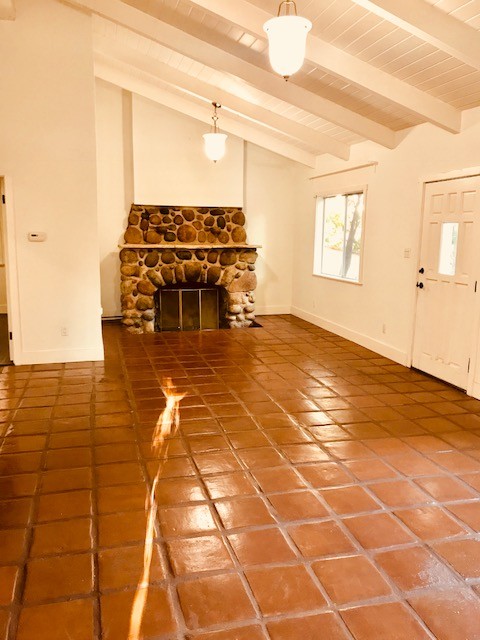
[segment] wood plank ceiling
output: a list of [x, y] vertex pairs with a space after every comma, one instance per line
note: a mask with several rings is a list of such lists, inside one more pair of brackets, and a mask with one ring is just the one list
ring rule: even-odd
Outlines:
[[209, 123], [211, 114], [210, 101], [222, 102], [221, 125], [226, 131], [252, 141], [305, 164], [315, 166], [316, 157], [326, 153], [348, 160], [350, 146], [367, 139], [393, 149], [406, 129], [427, 122], [454, 134], [460, 131], [462, 110], [480, 105], [480, 0], [297, 0], [298, 13], [313, 22], [304, 67], [286, 83], [271, 71], [268, 60], [267, 44], [262, 28], [263, 23], [277, 12], [279, 0], [63, 0], [69, 4], [93, 13], [96, 76]]

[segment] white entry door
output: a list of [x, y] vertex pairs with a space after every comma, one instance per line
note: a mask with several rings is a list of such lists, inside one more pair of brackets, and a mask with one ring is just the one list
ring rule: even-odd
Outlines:
[[413, 355], [413, 366], [463, 389], [467, 388], [474, 315], [474, 300], [480, 263], [478, 236], [480, 209], [480, 177], [471, 177], [426, 184], [425, 192], [421, 254], [417, 279], [418, 294]]

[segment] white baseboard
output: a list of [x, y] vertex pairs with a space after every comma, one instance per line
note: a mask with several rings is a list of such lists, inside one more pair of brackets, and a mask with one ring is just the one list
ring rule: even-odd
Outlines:
[[392, 346], [338, 324], [332, 322], [296, 307], [292, 307], [291, 310], [292, 315], [296, 316], [324, 329], [354, 342], [402, 365], [409, 366], [409, 354]]
[[291, 313], [291, 307], [286, 305], [282, 306], [256, 306], [255, 311], [255, 316], [264, 315], [282, 315]]
[[475, 398], [478, 399], [480, 399], [480, 383], [474, 382], [469, 394], [470, 395]]
[[44, 364], [59, 363], [93, 361], [104, 361], [104, 355], [103, 344], [101, 347], [82, 349], [45, 350], [40, 351], [22, 352], [15, 355], [14, 364], [19, 365]]

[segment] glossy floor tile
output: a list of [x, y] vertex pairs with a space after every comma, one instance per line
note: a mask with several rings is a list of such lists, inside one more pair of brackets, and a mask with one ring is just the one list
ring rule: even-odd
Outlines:
[[[0, 640], [480, 640], [480, 403], [449, 386], [291, 316], [262, 317], [262, 329], [131, 335], [115, 324], [104, 327], [106, 362], [6, 367], [0, 372]], [[144, 565], [148, 499], [154, 485], [155, 501], [149, 575], [139, 590], [146, 602], [139, 636], [129, 634], [131, 611]], [[160, 451], [151, 445], [157, 421], [168, 403], [163, 390], [169, 378], [181, 396], [179, 429], [169, 435]]]

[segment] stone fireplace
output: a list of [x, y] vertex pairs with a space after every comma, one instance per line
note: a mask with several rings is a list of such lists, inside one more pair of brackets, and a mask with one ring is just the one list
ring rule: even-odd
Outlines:
[[255, 291], [257, 283], [255, 268], [258, 245], [247, 245], [244, 214], [240, 208], [152, 206], [133, 204], [131, 209], [120, 255], [121, 263], [121, 296], [123, 323], [129, 331], [137, 333], [152, 332], [161, 328], [159, 293], [164, 289], [219, 289], [220, 296], [218, 327], [237, 328], [251, 326], [255, 320]]

